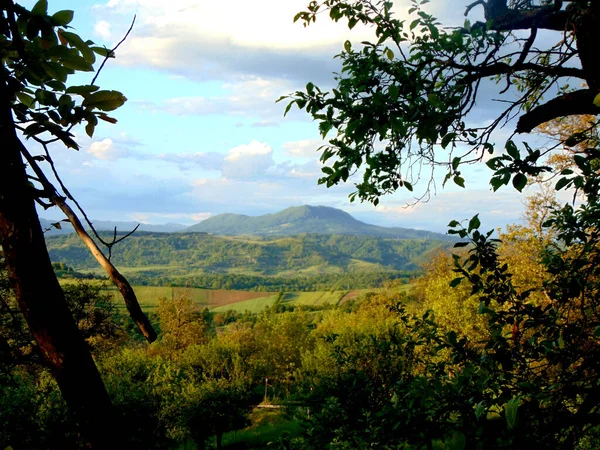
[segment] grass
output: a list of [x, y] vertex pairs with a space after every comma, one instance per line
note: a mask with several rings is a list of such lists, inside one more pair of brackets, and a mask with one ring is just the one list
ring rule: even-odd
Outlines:
[[253, 313], [259, 313], [272, 306], [275, 302], [279, 294], [275, 294], [267, 297], [260, 298], [242, 301], [225, 305], [212, 309], [213, 312], [236, 311], [242, 313], [247, 311]]
[[234, 432], [224, 433], [223, 440], [223, 448], [231, 450], [238, 449], [262, 449], [269, 448], [269, 443], [276, 442], [285, 436], [290, 437], [294, 437], [300, 435], [303, 427], [297, 421], [289, 417], [281, 410], [254, 409], [250, 417], [252, 424], [248, 428]]
[[337, 305], [344, 296], [346, 295], [347, 291], [320, 291], [318, 292], [303, 292], [285, 293], [282, 299], [283, 302], [287, 304], [310, 306]]
[[[280, 294], [272, 292], [264, 292], [229, 290], [215, 290], [195, 288], [181, 288], [150, 286], [132, 286], [143, 310], [150, 312], [157, 306], [159, 298], [163, 297], [170, 298], [179, 291], [187, 292], [199, 308], [209, 308], [215, 312], [224, 312], [229, 310], [243, 312], [259, 313], [272, 306]], [[288, 292], [283, 294], [281, 300], [284, 305], [295, 306], [318, 306], [337, 305], [358, 297], [368, 292], [376, 292], [385, 288], [372, 288], [347, 291], [343, 290], [308, 292]], [[124, 306], [121, 296], [116, 287], [111, 285], [105, 288], [110, 292], [120, 308]], [[395, 287], [398, 292], [410, 290], [410, 284]], [[61, 280], [62, 284], [75, 282], [72, 280]], [[95, 284], [100, 281], [90, 281]]]
[[[268, 298], [275, 302], [276, 294], [268, 292], [240, 291], [236, 290], [214, 290], [195, 288], [180, 288], [149, 286], [136, 286], [133, 287], [142, 309], [148, 312], [153, 310], [157, 306], [159, 298], [163, 297], [170, 298], [178, 292], [184, 291], [189, 294], [195, 303], [201, 308], [216, 308], [237, 303]], [[119, 307], [124, 306], [121, 295], [115, 286], [109, 285], [106, 289], [112, 294]], [[60, 280], [63, 284], [75, 282], [72, 280]], [[97, 283], [100, 281], [91, 281]]]

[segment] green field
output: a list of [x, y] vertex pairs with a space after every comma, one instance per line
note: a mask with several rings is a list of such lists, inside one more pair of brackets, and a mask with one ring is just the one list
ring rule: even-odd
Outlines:
[[[283, 294], [280, 300], [283, 306], [316, 306], [337, 305], [348, 293], [348, 291], [320, 291], [318, 292], [291, 292]], [[224, 312], [230, 310], [240, 312], [249, 312], [256, 313], [274, 305], [280, 294], [276, 294], [268, 297], [248, 300], [221, 306], [213, 309], [214, 312]], [[362, 290], [363, 293], [370, 290]]]
[[[258, 313], [274, 305], [280, 294], [273, 292], [264, 292], [229, 290], [215, 290], [195, 288], [188, 288], [148, 286], [137, 286], [133, 287], [139, 302], [143, 309], [148, 312], [152, 311], [158, 304], [158, 299], [162, 297], [169, 298], [181, 293], [185, 293], [190, 296], [199, 308], [208, 308], [215, 312], [232, 311]], [[282, 294], [280, 301], [285, 306], [317, 306], [337, 305], [356, 298], [367, 292], [378, 292], [381, 288], [370, 289], [344, 290], [307, 292], [287, 292]], [[121, 296], [116, 287], [110, 286], [105, 288], [112, 294], [118, 307], [125, 307]], [[407, 291], [411, 285], [402, 285], [397, 287], [397, 291]], [[61, 280], [62, 283], [72, 283], [72, 280]]]

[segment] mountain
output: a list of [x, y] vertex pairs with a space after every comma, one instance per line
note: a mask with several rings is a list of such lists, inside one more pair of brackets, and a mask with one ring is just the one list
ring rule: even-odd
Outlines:
[[[161, 232], [166, 233], [183, 231], [186, 227], [183, 225], [174, 223], [170, 223], [158, 225], [148, 224], [130, 221], [125, 222], [92, 220], [92, 222], [97, 231], [113, 231], [116, 226], [118, 233], [128, 232], [134, 229], [139, 224], [138, 231], [155, 232]], [[67, 222], [58, 222], [60, 224], [60, 229], [52, 225], [58, 221], [54, 221], [40, 218], [40, 222], [43, 230], [46, 230], [46, 236], [52, 236], [73, 233], [74, 231], [72, 225]]]
[[288, 236], [309, 233], [381, 237], [405, 239], [428, 239], [448, 241], [453, 239], [452, 237], [439, 233], [400, 227], [384, 227], [368, 224], [358, 220], [342, 210], [330, 207], [304, 205], [306, 206], [291, 207], [277, 213], [258, 216], [252, 216], [233, 214], [220, 214], [193, 225], [183, 231], [188, 232], [203, 232], [220, 235]]

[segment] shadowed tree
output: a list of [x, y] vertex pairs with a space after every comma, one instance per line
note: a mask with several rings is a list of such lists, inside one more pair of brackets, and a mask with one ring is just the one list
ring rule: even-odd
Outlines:
[[[114, 119], [105, 114], [122, 105], [126, 99], [120, 92], [100, 90], [95, 84], [96, 76], [89, 85], [67, 86], [68, 76], [78, 71], [92, 72], [96, 53], [107, 59], [115, 55], [112, 50], [95, 46], [69, 30], [74, 11], [65, 10], [49, 15], [47, 1], [40, 0], [29, 10], [9, 0], [1, 0], [0, 6], [0, 133], [2, 140], [0, 155], [0, 240], [12, 289], [29, 328], [69, 407], [80, 425], [85, 438], [95, 448], [110, 448], [112, 439], [108, 431], [115, 428], [111, 403], [86, 345], [72, 317], [50, 262], [35, 205], [36, 201], [43, 207], [58, 206], [123, 293], [132, 317], [149, 340], [154, 340], [156, 334], [139, 307], [130, 286], [103, 254], [84, 229], [76, 215], [66, 201], [75, 201], [58, 176], [48, 146], [59, 142], [70, 148], [79, 149], [70, 130], [76, 125], [87, 121], [86, 131], [91, 137], [99, 119], [114, 123]], [[44, 172], [44, 167], [53, 173], [63, 192], [57, 190]], [[23, 145], [23, 137], [35, 142], [38, 152], [33, 152]]]

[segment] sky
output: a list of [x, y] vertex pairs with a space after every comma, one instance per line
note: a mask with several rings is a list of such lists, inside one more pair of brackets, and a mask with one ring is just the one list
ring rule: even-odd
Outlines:
[[[78, 152], [58, 146], [52, 148], [55, 162], [66, 184], [92, 219], [105, 220], [192, 224], [220, 213], [255, 215], [274, 213], [290, 206], [321, 205], [339, 208], [368, 223], [445, 232], [449, 221], [467, 219], [478, 212], [487, 230], [522, 220], [524, 196], [507, 187], [493, 194], [488, 183], [492, 172], [483, 164], [465, 169], [466, 189], [449, 184], [442, 189], [443, 172], [438, 174], [437, 192], [429, 200], [407, 208], [415, 196], [405, 190], [381, 198], [379, 206], [349, 201], [348, 195], [355, 190], [351, 183], [330, 188], [316, 184], [322, 169], [317, 148], [322, 144], [316, 124], [307, 114], [294, 109], [284, 118], [285, 102], [275, 103], [277, 98], [303, 88], [309, 80], [324, 88], [333, 86], [333, 74], [338, 68], [334, 55], [340, 52], [346, 39], [356, 43], [373, 37], [372, 30], [356, 27], [351, 33], [343, 23], [333, 24], [324, 16], [308, 28], [292, 21], [295, 14], [306, 7], [308, 0], [169, 0], [49, 1], [49, 12], [75, 8], [74, 31], [83, 37], [110, 48], [124, 36], [135, 14], [136, 20], [131, 34], [102, 71], [97, 82], [102, 88], [122, 91], [128, 99], [124, 106], [110, 114], [119, 121], [114, 125], [101, 122], [91, 140], [81, 128], [74, 131], [81, 148]], [[445, 24], [457, 25], [463, 22], [463, 3], [434, 0], [425, 8]], [[485, 102], [479, 105], [475, 115], [482, 124], [492, 119], [497, 108]], [[93, 74], [85, 73], [72, 78], [73, 84], [90, 83]], [[394, 2], [399, 15], [406, 14], [408, 0]], [[504, 128], [494, 138], [501, 144], [512, 131]], [[46, 218], [61, 219], [59, 212], [50, 210], [39, 213]], [[34, 2], [22, 1], [25, 7]]]

